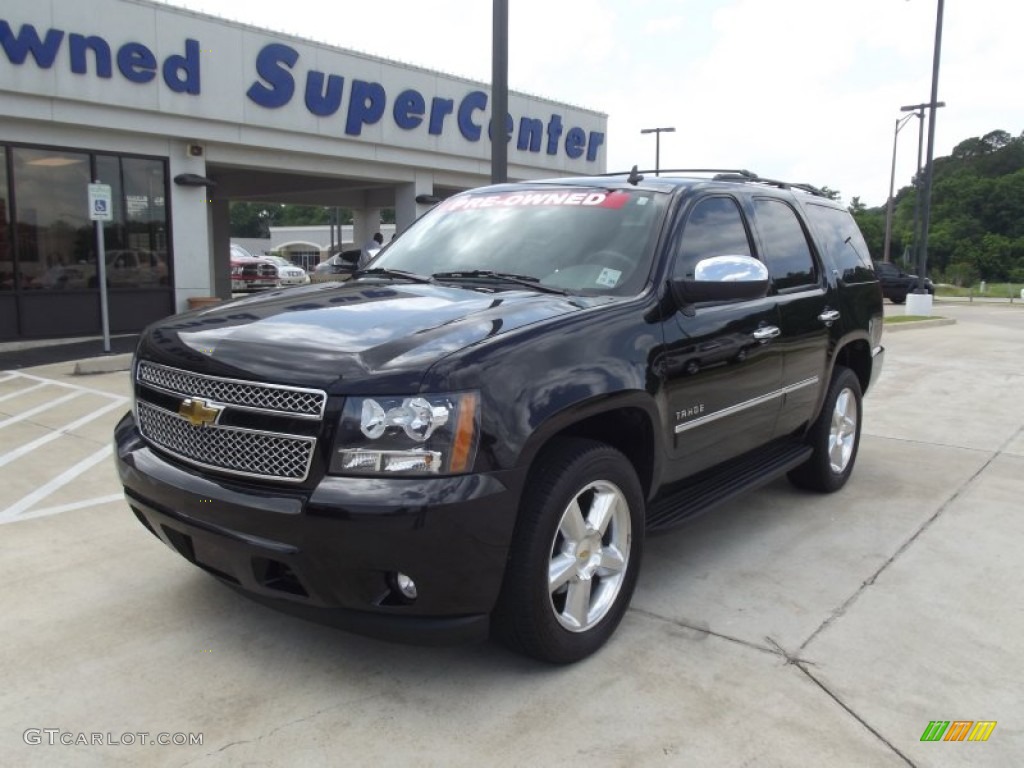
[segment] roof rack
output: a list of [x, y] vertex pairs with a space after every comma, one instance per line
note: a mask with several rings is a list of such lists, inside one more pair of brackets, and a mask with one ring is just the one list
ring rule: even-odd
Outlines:
[[759, 183], [784, 189], [796, 189], [819, 197], [828, 198], [827, 194], [819, 188], [805, 183], [794, 183], [762, 177], [746, 169], [723, 169], [703, 168], [642, 170], [638, 170], [636, 165], [628, 172], [619, 172], [596, 174], [602, 177], [628, 175], [627, 181], [634, 186], [644, 179], [643, 174], [661, 174], [702, 173], [715, 174], [712, 180], [721, 181], [732, 181], [746, 183]]
[[796, 189], [820, 197], [828, 197], [822, 190], [812, 185], [804, 183], [794, 183], [773, 179], [761, 177], [754, 175], [752, 177], [744, 178], [732, 178], [726, 179], [715, 176], [716, 180], [730, 180], [759, 183], [777, 187], [783, 189]]
[[636, 165], [629, 171], [608, 172], [595, 175], [602, 177], [638, 174], [657, 174], [680, 173], [705, 173], [736, 174], [745, 176], [751, 178], [757, 178], [757, 175], [747, 170], [741, 169], [690, 168], [686, 169], [665, 168], [642, 170], [638, 170]]

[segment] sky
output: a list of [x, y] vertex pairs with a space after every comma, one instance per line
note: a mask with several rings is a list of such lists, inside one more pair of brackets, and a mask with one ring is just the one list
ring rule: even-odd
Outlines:
[[[930, 101], [937, 0], [538, 0], [509, 0], [509, 89], [607, 113], [607, 170], [654, 167], [655, 136], [640, 134], [641, 128], [675, 127], [675, 133], [661, 133], [661, 168], [713, 167], [749, 169], [763, 176], [836, 189], [848, 205], [855, 196], [868, 206], [883, 206], [888, 196], [895, 129], [901, 106]], [[490, 83], [492, 3], [485, 0], [371, 0], [328, 3], [318, 0], [163, 0], [169, 4], [355, 51]], [[1018, 137], [1024, 130], [1024, 100], [1020, 94], [1024, 77], [1024, 4], [1006, 0], [947, 0], [943, 20], [938, 100], [947, 102], [936, 117], [935, 156], [948, 155], [959, 142], [999, 129]], [[916, 169], [919, 121], [913, 116], [898, 134], [895, 189], [909, 184]]]

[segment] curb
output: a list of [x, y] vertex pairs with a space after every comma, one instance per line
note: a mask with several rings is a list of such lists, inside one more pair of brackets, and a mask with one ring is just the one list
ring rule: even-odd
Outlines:
[[884, 324], [884, 333], [888, 333], [922, 328], [955, 325], [957, 321], [953, 318], [933, 318], [924, 320], [900, 323]]
[[132, 353], [125, 353], [91, 358], [77, 361], [73, 371], [73, 375], [90, 375], [124, 371], [130, 370], [132, 358]]

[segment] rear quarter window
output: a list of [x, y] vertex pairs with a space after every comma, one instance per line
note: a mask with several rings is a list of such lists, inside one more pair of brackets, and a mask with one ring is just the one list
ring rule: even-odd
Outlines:
[[846, 210], [813, 203], [805, 203], [804, 208], [828, 259], [842, 280], [847, 283], [858, 283], [876, 280], [867, 245], [851, 214]]

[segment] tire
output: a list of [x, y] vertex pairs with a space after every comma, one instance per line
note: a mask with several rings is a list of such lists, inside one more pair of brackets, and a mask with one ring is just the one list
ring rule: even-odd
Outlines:
[[906, 302], [906, 294], [898, 297], [894, 297], [889, 300], [894, 304], [900, 305]]
[[549, 663], [564, 664], [581, 660], [599, 649], [614, 632], [629, 605], [640, 567], [644, 528], [644, 496], [634, 468], [622, 453], [604, 443], [576, 438], [557, 441], [537, 458], [523, 497], [503, 585], [494, 614], [492, 630], [496, 638], [513, 649]]
[[861, 429], [862, 397], [860, 381], [850, 369], [840, 366], [836, 366], [821, 412], [808, 434], [808, 441], [813, 449], [811, 457], [803, 464], [788, 473], [791, 482], [798, 487], [826, 493], [835, 492], [844, 486], [853, 470], [859, 446]]

